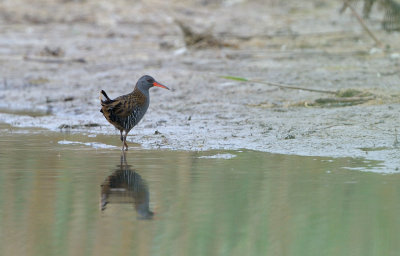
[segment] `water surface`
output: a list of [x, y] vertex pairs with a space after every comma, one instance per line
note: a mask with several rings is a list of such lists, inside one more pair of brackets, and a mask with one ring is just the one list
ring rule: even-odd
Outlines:
[[118, 136], [93, 136], [11, 128], [7, 126], [1, 126], [0, 133], [0, 255], [284, 255], [396, 255], [400, 250], [398, 235], [400, 231], [400, 201], [399, 174], [384, 175], [352, 169], [367, 170], [381, 164], [362, 159], [303, 157], [272, 154], [250, 151], [227, 151], [189, 152], [158, 150], [151, 151], [140, 149], [139, 145], [130, 144], [131, 148], [124, 157], [119, 149], [120, 145]]

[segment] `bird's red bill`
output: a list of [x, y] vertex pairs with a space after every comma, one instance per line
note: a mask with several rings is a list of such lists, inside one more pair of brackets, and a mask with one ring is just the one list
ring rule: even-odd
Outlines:
[[167, 89], [169, 90], [169, 88], [157, 82], [155, 82], [154, 81], [153, 86], [155, 86]]

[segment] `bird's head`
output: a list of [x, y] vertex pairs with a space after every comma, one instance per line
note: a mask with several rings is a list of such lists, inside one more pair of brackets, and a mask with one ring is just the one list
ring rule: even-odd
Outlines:
[[169, 88], [159, 83], [152, 77], [148, 75], [144, 75], [146, 76], [143, 76], [138, 80], [137, 85], [138, 88], [144, 90], [148, 90], [152, 87], [155, 86], [167, 89], [169, 90]]

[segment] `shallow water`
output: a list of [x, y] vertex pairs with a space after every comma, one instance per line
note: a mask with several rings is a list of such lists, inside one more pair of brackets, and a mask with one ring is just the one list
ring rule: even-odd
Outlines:
[[159, 150], [149, 151], [132, 144], [124, 159], [119, 149], [118, 135], [110, 136], [59, 133], [40, 130], [12, 129], [7, 126], [0, 126], [0, 255], [361, 255], [397, 255], [400, 246], [397, 240], [400, 229], [400, 201], [399, 174], [385, 175], [359, 171], [378, 166], [380, 162], [373, 162], [362, 159], [304, 157], [270, 154], [251, 151], [230, 151], [186, 152]]

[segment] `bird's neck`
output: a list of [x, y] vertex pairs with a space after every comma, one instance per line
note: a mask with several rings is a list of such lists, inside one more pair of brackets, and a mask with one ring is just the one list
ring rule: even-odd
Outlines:
[[136, 86], [133, 92], [133, 94], [141, 94], [149, 101], [150, 99], [149, 94], [149, 90], [144, 89], [138, 86]]
[[145, 112], [149, 106], [150, 102], [149, 90], [138, 88], [140, 87], [135, 87], [134, 91], [132, 92], [133, 96], [134, 97], [136, 102], [141, 105], [144, 111]]

